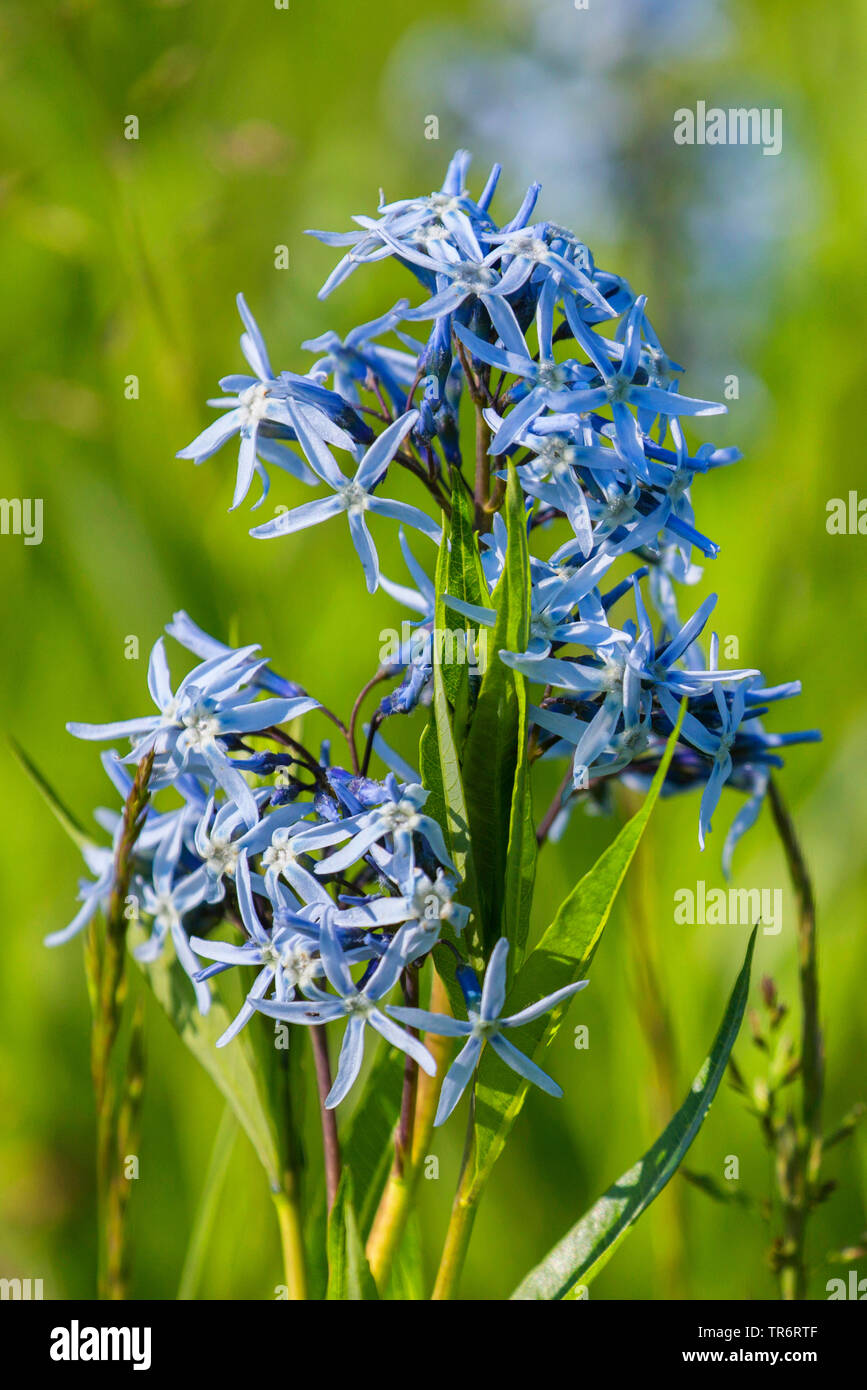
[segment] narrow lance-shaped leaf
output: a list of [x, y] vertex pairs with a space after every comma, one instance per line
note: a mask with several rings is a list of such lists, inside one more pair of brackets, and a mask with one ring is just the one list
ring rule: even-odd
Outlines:
[[335, 1201], [328, 1219], [327, 1241], [328, 1271], [327, 1299], [341, 1301], [373, 1301], [379, 1298], [366, 1258], [358, 1227], [353, 1198], [352, 1170], [344, 1166]]
[[477, 628], [471, 621], [443, 602], [443, 593], [474, 606], [487, 606], [489, 598], [473, 525], [473, 506], [457, 471], [452, 468], [452, 510], [449, 547], [444, 592], [437, 585], [436, 598], [436, 616], [433, 641], [440, 644], [439, 652], [447, 697], [455, 710], [455, 727], [459, 738], [470, 712], [471, 698], [469, 676], [470, 656], [474, 654]]
[[[203, 1017], [197, 1010], [190, 983], [178, 962], [164, 955], [153, 962], [140, 966], [153, 992], [179, 1036], [208, 1073], [232, 1108], [253, 1145], [274, 1190], [281, 1186], [284, 1161], [281, 1142], [271, 1115], [256, 1052], [246, 1032], [242, 1033], [227, 1047], [217, 1049], [216, 1041], [229, 1024], [232, 1017], [218, 996], [213, 997], [209, 1013]], [[131, 945], [144, 939], [140, 930], [130, 930]]]
[[[484, 966], [479, 935], [479, 916], [475, 868], [463, 782], [439, 653], [435, 642], [433, 657], [433, 692], [430, 718], [422, 736], [419, 754], [422, 782], [430, 794], [425, 810], [441, 824], [447, 847], [461, 883], [459, 900], [470, 907], [472, 916], [463, 936], [472, 962], [478, 968]], [[448, 560], [447, 542], [444, 538], [440, 548], [435, 581], [438, 596], [444, 592]], [[455, 986], [453, 966], [448, 968], [447, 951], [437, 953], [444, 967], [441, 972], [454, 1004], [458, 1005], [461, 997]], [[436, 624], [441, 620], [442, 604], [438, 598]], [[443, 936], [449, 938], [449, 929], [444, 929]]]
[[[554, 919], [520, 971], [508, 998], [505, 1013], [516, 1013], [542, 997], [586, 977], [620, 887], [632, 861], [659, 794], [678, 739], [684, 706], [643, 804], [593, 866], [564, 900]], [[523, 1104], [529, 1085], [502, 1063], [491, 1049], [485, 1050], [476, 1084], [476, 1113], [473, 1155], [473, 1191], [477, 1195], [484, 1186]], [[527, 1056], [554, 1038], [565, 1011], [565, 1006], [526, 1025], [515, 1040]]]
[[221, 1118], [206, 1171], [188, 1244], [177, 1295], [179, 1301], [194, 1300], [198, 1292], [210, 1239], [219, 1211], [224, 1185], [238, 1130], [237, 1118], [231, 1106], [227, 1105]]
[[19, 764], [42, 796], [49, 808], [68, 836], [80, 849], [93, 846], [96, 841], [88, 835], [62, 801], [59, 796], [17, 741], [10, 737], [9, 741], [12, 752]]
[[[197, 1011], [189, 981], [178, 963], [166, 955], [154, 962], [140, 967], [152, 990], [179, 1036], [208, 1072], [228, 1102], [251, 1141], [272, 1185], [280, 1186], [283, 1163], [277, 1127], [269, 1112], [269, 1098], [263, 1090], [263, 1079], [248, 1038], [241, 1036], [225, 1049], [218, 1049], [215, 1042], [231, 1021], [231, 1016], [219, 998], [214, 998], [208, 1016], [203, 1018]], [[94, 844], [26, 753], [14, 740], [10, 740], [15, 757], [33, 782], [68, 835], [80, 848]], [[145, 939], [140, 928], [132, 926], [128, 935], [130, 946]]]
[[723, 1076], [742, 1021], [748, 994], [751, 964], [757, 928], [752, 929], [746, 957], [728, 1003], [718, 1034], [685, 1100], [665, 1131], [640, 1161], [622, 1175], [514, 1291], [513, 1300], [555, 1300], [572, 1297], [580, 1285], [586, 1286], [599, 1273], [639, 1217], [653, 1202], [677, 1170], [704, 1121]]
[[525, 651], [528, 642], [530, 577], [526, 519], [523, 496], [514, 464], [510, 461], [506, 499], [507, 547], [503, 572], [491, 599], [497, 614], [493, 631], [488, 633], [489, 649], [487, 665], [463, 753], [462, 764], [476, 864], [486, 957], [504, 931], [520, 947], [526, 938], [535, 859], [529, 851], [527, 838], [527, 711], [526, 678], [499, 660], [500, 650]]
[[398, 1119], [403, 1085], [405, 1057], [400, 1050], [384, 1046], [371, 1072], [360, 1100], [351, 1118], [342, 1146], [344, 1163], [352, 1169], [360, 1230], [366, 1238], [394, 1156], [394, 1130]]

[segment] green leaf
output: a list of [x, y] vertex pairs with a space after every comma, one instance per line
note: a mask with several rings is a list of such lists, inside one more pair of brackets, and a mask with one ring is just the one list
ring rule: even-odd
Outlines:
[[388, 1287], [388, 1300], [393, 1301], [424, 1301], [426, 1297], [421, 1225], [418, 1212], [413, 1210], [407, 1220], [404, 1233], [395, 1256]]
[[498, 616], [489, 639], [488, 660], [463, 753], [462, 762], [477, 876], [485, 957], [503, 933], [522, 948], [527, 934], [535, 859], [535, 836], [531, 855], [526, 822], [528, 791], [526, 678], [500, 661], [499, 650], [525, 651], [528, 643], [530, 578], [526, 520], [522, 493], [514, 464], [510, 460], [505, 509], [508, 537], [504, 568], [492, 599]]
[[446, 650], [440, 647], [444, 683], [447, 696], [455, 711], [456, 727], [463, 728], [468, 717], [470, 704], [468, 650], [468, 634], [475, 636], [478, 629], [471, 621], [443, 602], [443, 593], [471, 604], [487, 606], [489, 599], [473, 524], [473, 506], [457, 470], [452, 468], [452, 511], [449, 547], [443, 587], [437, 584], [436, 599], [435, 641], [446, 644]]
[[94, 846], [97, 842], [88, 835], [17, 741], [10, 736], [9, 741], [12, 753], [21, 767], [35, 786], [70, 839], [81, 849]]
[[[272, 1115], [268, 1084], [248, 1027], [226, 1047], [217, 1049], [216, 1040], [229, 1024], [232, 1017], [212, 984], [212, 1003], [208, 1014], [202, 1018], [196, 1006], [191, 984], [179, 963], [166, 954], [145, 966], [136, 962], [179, 1036], [215, 1082], [250, 1139], [274, 1189], [280, 1188], [285, 1164], [281, 1137]], [[145, 939], [141, 928], [131, 927], [129, 939], [131, 947]], [[250, 1028], [258, 1022], [253, 1018]]]
[[511, 943], [511, 968], [516, 971], [521, 963], [529, 931], [538, 852], [527, 747], [528, 724], [526, 692], [522, 685], [519, 698], [520, 716], [518, 738], [522, 755], [516, 772], [510, 816], [502, 927], [503, 933]]
[[396, 1048], [384, 1047], [369, 1075], [360, 1101], [351, 1118], [346, 1136], [342, 1142], [344, 1161], [352, 1170], [357, 1201], [359, 1225], [364, 1238], [368, 1235], [380, 1196], [394, 1157], [394, 1134], [401, 1104], [405, 1056]]
[[753, 929], [743, 964], [712, 1047], [688, 1093], [687, 1098], [659, 1139], [598, 1201], [518, 1287], [511, 1297], [515, 1300], [554, 1300], [566, 1298], [580, 1284], [586, 1286], [602, 1269], [635, 1222], [661, 1192], [682, 1161], [703, 1122], [722, 1079], [743, 1018], [749, 988], [750, 970], [757, 929]]
[[177, 1295], [177, 1301], [194, 1300], [197, 1296], [209, 1242], [219, 1208], [224, 1184], [238, 1131], [237, 1119], [231, 1107], [227, 1105], [223, 1112], [212, 1149], [187, 1249]]
[[[422, 784], [430, 793], [424, 809], [441, 825], [449, 853], [461, 882], [459, 900], [470, 908], [472, 916], [464, 935], [472, 963], [478, 968], [484, 964], [481, 950], [475, 869], [462, 777], [441, 661], [441, 652], [435, 642], [433, 656], [433, 691], [429, 721], [422, 735], [419, 754]], [[445, 591], [448, 557], [448, 547], [444, 536], [439, 553], [435, 582], [437, 595]], [[444, 979], [455, 1004], [459, 1004], [460, 992], [455, 993], [453, 965], [448, 972], [444, 963]], [[436, 624], [441, 621], [442, 605], [438, 599]], [[442, 933], [448, 938], [448, 929]]]
[[334, 1204], [328, 1219], [327, 1245], [329, 1274], [326, 1299], [342, 1301], [378, 1301], [378, 1293], [364, 1252], [353, 1202], [353, 1186], [351, 1170], [344, 1166]]
[[[549, 993], [586, 977], [615, 900], [653, 810], [678, 739], [684, 706], [643, 804], [565, 900], [551, 923], [517, 975], [504, 1012], [515, 1013]], [[529, 1084], [504, 1065], [492, 1050], [486, 1047], [477, 1079], [473, 1162], [473, 1191], [479, 1194], [524, 1103]], [[524, 1026], [515, 1042], [529, 1057], [543, 1044], [548, 1045], [556, 1034], [565, 1011], [566, 1005]]]

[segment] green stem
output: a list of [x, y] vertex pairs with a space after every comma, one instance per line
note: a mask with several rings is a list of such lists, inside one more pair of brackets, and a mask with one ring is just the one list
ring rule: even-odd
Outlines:
[[333, 1207], [340, 1181], [342, 1164], [340, 1146], [334, 1109], [328, 1109], [325, 1104], [332, 1082], [327, 1036], [324, 1025], [315, 1025], [307, 1030], [312, 1043], [320, 1106], [326, 1186], [327, 1208], [329, 1213]]
[[471, 1236], [477, 1208], [477, 1200], [462, 1179], [456, 1194], [432, 1297], [433, 1301], [451, 1300], [456, 1297]]
[[769, 799], [774, 822], [783, 847], [798, 906], [798, 952], [801, 1013], [801, 1123], [788, 1115], [777, 1133], [776, 1178], [782, 1206], [783, 1228], [778, 1261], [781, 1296], [786, 1300], [800, 1300], [807, 1296], [806, 1229], [811, 1206], [811, 1194], [817, 1179], [822, 1155], [821, 1117], [824, 1083], [824, 1048], [819, 1013], [819, 995], [815, 899], [806, 862], [789, 813], [774, 780], [769, 781]]
[[98, 1290], [100, 1299], [119, 1300], [126, 1298], [127, 1268], [125, 1213], [128, 1197], [128, 1181], [122, 1170], [121, 1124], [134, 1134], [142, 1083], [141, 1019], [133, 1031], [120, 1096], [114, 1076], [113, 1057], [122, 1019], [126, 987], [125, 972], [127, 921], [126, 905], [132, 876], [134, 851], [149, 799], [149, 783], [154, 757], [153, 750], [139, 764], [123, 810], [122, 828], [115, 855], [113, 884], [106, 913], [104, 932], [100, 932], [97, 918], [93, 919], [86, 942], [86, 969], [93, 1017], [91, 1039], [91, 1069], [95, 1100], [97, 1132]]
[[298, 1189], [294, 1176], [290, 1174], [287, 1178], [285, 1188], [271, 1193], [278, 1221], [286, 1287], [290, 1301], [304, 1301], [308, 1296], [306, 1262]]
[[492, 526], [492, 513], [490, 509], [491, 459], [488, 450], [491, 440], [491, 432], [483, 414], [483, 407], [476, 403], [476, 458], [474, 495], [475, 507], [475, 524], [478, 531], [484, 533], [490, 531]]
[[812, 1140], [821, 1142], [821, 1113], [824, 1084], [824, 1048], [820, 1022], [816, 916], [814, 892], [804, 856], [792, 820], [775, 783], [771, 779], [769, 787], [769, 798], [775, 824], [784, 849], [798, 907], [798, 934], [799, 984], [802, 1008], [801, 1037], [803, 1120]]
[[474, 1096], [470, 1106], [466, 1143], [462, 1166], [432, 1297], [432, 1301], [447, 1301], [456, 1297], [472, 1233], [477, 1207], [483, 1188], [474, 1181], [472, 1158], [474, 1144], [475, 1102]]
[[[421, 1072], [415, 1079], [412, 1123], [408, 1133], [405, 1124], [399, 1124], [395, 1139], [394, 1161], [368, 1237], [366, 1252], [371, 1271], [380, 1293], [384, 1293], [395, 1257], [408, 1220], [431, 1139], [442, 1079], [446, 1069], [452, 1046], [451, 1039], [428, 1035], [426, 1044], [437, 1062], [437, 1075], [432, 1078]], [[438, 1013], [450, 1013], [448, 997], [439, 975], [435, 973], [429, 1008]], [[406, 1118], [402, 1107], [402, 1121]]]

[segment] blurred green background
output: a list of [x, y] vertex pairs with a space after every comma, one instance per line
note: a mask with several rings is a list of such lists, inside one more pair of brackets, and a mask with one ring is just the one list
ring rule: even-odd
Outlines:
[[[668, 4], [441, 0], [423, 10], [392, 0], [372, 6], [127, 0], [0, 5], [0, 332], [6, 385], [0, 423], [3, 496], [44, 498], [44, 543], [0, 536], [4, 652], [2, 727], [21, 741], [83, 820], [109, 796], [95, 751], [65, 735], [65, 719], [111, 719], [144, 711], [146, 651], [174, 610], [184, 606], [208, 631], [260, 642], [279, 668], [343, 711], [374, 667], [378, 632], [396, 619], [386, 594], [369, 601], [341, 526], [266, 545], [248, 539], [246, 512], [228, 516], [234, 456], [230, 448], [199, 470], [173, 457], [211, 418], [203, 403], [220, 375], [241, 369], [233, 295], [243, 288], [279, 366], [307, 370], [300, 340], [372, 318], [412, 286], [389, 264], [356, 275], [324, 305], [315, 299], [334, 254], [302, 234], [304, 227], [348, 228], [350, 213], [373, 212], [379, 187], [392, 198], [435, 188], [454, 147], [474, 147], [473, 189], [496, 156], [508, 168], [498, 208], [504, 215], [543, 162], [542, 216], [571, 221], [601, 263], [649, 294], [652, 319], [672, 355], [689, 367], [685, 390], [719, 399], [726, 375], [737, 374], [741, 392], [712, 438], [741, 445], [746, 459], [695, 489], [699, 522], [723, 547], [698, 591], [720, 590], [716, 624], [771, 681], [801, 676], [805, 694], [772, 720], [772, 728], [822, 726], [824, 746], [792, 751], [783, 780], [816, 875], [830, 1121], [865, 1093], [865, 864], [864, 537], [827, 535], [825, 503], [862, 483], [863, 262], [864, 7], [793, 0]], [[694, 799], [662, 806], [591, 975], [548, 1060], [567, 1098], [531, 1097], [485, 1201], [465, 1274], [465, 1297], [502, 1297], [605, 1187], [646, 1148], [689, 1085], [716, 1027], [744, 949], [744, 928], [675, 926], [672, 893], [701, 879], [719, 887], [721, 839], [739, 801], [726, 792], [708, 852], [698, 854]], [[80, 943], [49, 953], [40, 941], [72, 916], [79, 858], [4, 747], [0, 893], [0, 1276], [43, 1277], [46, 1297], [88, 1297], [94, 1286], [93, 1118], [88, 1066], [88, 1013]], [[141, 1177], [132, 1199], [136, 1296], [172, 1297], [222, 1102], [155, 1008], [150, 1009]], [[592, 1288], [595, 1298], [769, 1298], [776, 1290], [763, 1258], [769, 1233], [754, 1213], [715, 1204], [677, 1178]], [[203, 1297], [270, 1298], [281, 1275], [272, 1211], [252, 1150], [238, 1140], [202, 1287]], [[676, 148], [671, 138], [673, 110], [697, 101], [782, 108], [783, 153]], [[828, 1157], [841, 1188], [811, 1224], [811, 1297], [825, 1298], [826, 1255], [863, 1232], [867, 1149], [860, 1139]], [[726, 1155], [739, 1156], [742, 1190], [764, 1197], [771, 1171], [754, 1122], [724, 1087], [687, 1162], [721, 1180]], [[614, 832], [612, 822], [580, 816], [540, 864], [538, 927]], [[436, 1137], [441, 1177], [424, 1185], [425, 1257], [432, 1272], [448, 1213], [463, 1131], [460, 1121]], [[784, 868], [767, 813], [735, 859], [736, 884], [782, 887]], [[794, 1004], [793, 918], [788, 893], [783, 933], [759, 938], [756, 975], [771, 973]], [[762, 1063], [745, 1030], [736, 1054], [748, 1074]], [[381, 544], [386, 573], [404, 577], [387, 527]], [[299, 486], [277, 477], [272, 503], [299, 501]], [[590, 1026], [589, 1050], [571, 1046], [576, 1023]], [[141, 660], [123, 658], [128, 635], [140, 638]], [[139, 140], [123, 139], [127, 115], [139, 116]], [[289, 246], [289, 270], [274, 269], [277, 246]], [[430, 114], [439, 117], [439, 140], [423, 134]], [[124, 397], [128, 376], [139, 377], [139, 399]]]

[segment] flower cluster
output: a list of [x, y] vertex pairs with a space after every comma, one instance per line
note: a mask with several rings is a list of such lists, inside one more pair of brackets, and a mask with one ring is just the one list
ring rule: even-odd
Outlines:
[[[768, 687], [757, 669], [722, 666], [715, 634], [700, 646], [716, 600], [712, 594], [682, 619], [675, 586], [695, 584], [719, 547], [698, 528], [691, 501], [692, 481], [739, 458], [737, 450], [689, 443], [682, 421], [720, 413], [725, 407], [681, 393], [682, 368], [666, 354], [647, 314], [646, 298], [598, 266], [587, 246], [561, 225], [534, 219], [539, 187], [533, 184], [513, 218], [499, 226], [489, 213], [500, 170], [495, 167], [477, 201], [465, 190], [468, 156], [459, 151], [437, 193], [381, 205], [348, 233], [312, 233], [344, 254], [320, 292], [323, 298], [361, 266], [393, 258], [419, 282], [420, 303], [402, 299], [387, 313], [341, 338], [333, 331], [303, 345], [317, 357], [307, 374], [273, 370], [261, 333], [241, 295], [242, 348], [252, 373], [222, 379], [221, 416], [180, 454], [201, 463], [235, 435], [240, 440], [233, 508], [243, 502], [257, 474], [267, 495], [270, 466], [323, 493], [252, 529], [255, 538], [281, 537], [345, 514], [369, 592], [380, 586], [417, 615], [412, 636], [370, 682], [392, 682], [370, 721], [362, 756], [355, 745], [355, 711], [348, 727], [248, 648], [228, 649], [178, 613], [167, 630], [201, 661], [173, 691], [161, 638], [150, 657], [149, 688], [157, 713], [114, 724], [68, 726], [80, 738], [132, 741], [129, 754], [104, 754], [105, 769], [123, 796], [129, 788], [126, 766], [154, 750], [152, 789], [173, 794], [172, 809], [149, 808], [136, 848], [135, 891], [152, 932], [139, 954], [153, 960], [170, 938], [205, 1010], [210, 978], [239, 966], [246, 970], [243, 1008], [220, 1041], [226, 1044], [256, 1012], [301, 1025], [347, 1023], [329, 1106], [344, 1097], [359, 1074], [368, 1027], [432, 1072], [436, 1064], [419, 1031], [467, 1039], [442, 1086], [438, 1121], [450, 1114], [488, 1044], [519, 1075], [558, 1095], [555, 1084], [505, 1037], [581, 988], [573, 984], [505, 1018], [508, 940], [489, 951], [482, 983], [467, 963], [462, 886], [419, 777], [382, 739], [382, 723], [430, 702], [434, 658], [432, 637], [440, 604], [475, 631], [494, 627], [508, 534], [501, 510], [511, 467], [521, 484], [530, 548], [529, 634], [525, 649], [492, 654], [540, 690], [531, 708], [530, 757], [565, 760], [566, 776], [543, 833], [556, 838], [579, 801], [602, 797], [613, 779], [644, 786], [657, 767], [684, 700], [688, 703], [664, 790], [700, 789], [699, 838], [703, 848], [724, 784], [748, 794], [723, 851], [727, 868], [737, 839], [756, 818], [781, 746], [818, 735], [768, 733], [761, 722], [770, 705], [798, 693], [798, 682]], [[472, 498], [487, 604], [440, 592], [409, 546], [408, 527], [439, 543], [457, 488]], [[412, 986], [418, 966], [436, 950], [453, 952], [468, 1017], [456, 1020], [418, 1008]], [[52, 942], [68, 939], [88, 921], [112, 888], [112, 851], [92, 849], [80, 913]], [[411, 585], [382, 575], [370, 520], [397, 521]], [[338, 726], [348, 745], [348, 768], [333, 762], [328, 742], [314, 752], [290, 722], [317, 711]], [[396, 468], [412, 474], [431, 497], [433, 513], [380, 493]], [[462, 407], [469, 400], [475, 422], [473, 478], [465, 477]], [[233, 920], [243, 935], [239, 943], [214, 939], [209, 931], [221, 919]], [[117, 820], [104, 813], [100, 823], [117, 835]], [[400, 983], [405, 1002], [387, 1002]]]
[[[350, 1090], [361, 1068], [367, 1026], [433, 1074], [437, 1064], [417, 1036], [394, 1020], [443, 1034], [466, 1033], [470, 1039], [448, 1075], [437, 1121], [441, 1123], [452, 1111], [475, 1068], [485, 1039], [517, 1073], [559, 1095], [559, 1087], [500, 1034], [558, 1005], [582, 985], [562, 989], [516, 1017], [499, 1018], [505, 997], [507, 941], [494, 951], [481, 986], [475, 972], [463, 962], [456, 973], [467, 1004], [468, 1022], [386, 1003], [388, 996], [437, 946], [445, 929], [457, 958], [469, 910], [455, 901], [458, 881], [438, 823], [423, 811], [429, 793], [416, 781], [403, 783], [392, 770], [381, 780], [331, 765], [326, 744], [317, 758], [279, 727], [318, 707], [317, 702], [273, 672], [253, 647], [227, 649], [179, 612], [167, 631], [202, 659], [172, 693], [162, 637], [151, 651], [148, 683], [158, 714], [102, 725], [70, 723], [67, 729], [82, 739], [132, 741], [129, 754], [104, 753], [102, 764], [124, 799], [133, 785], [125, 767], [155, 752], [150, 786], [157, 795], [172, 788], [181, 806], [162, 810], [151, 800], [136, 844], [132, 889], [151, 934], [135, 951], [142, 962], [156, 961], [169, 938], [195, 989], [199, 1010], [206, 1014], [210, 1004], [209, 979], [237, 966], [254, 969], [242, 1008], [217, 1043], [225, 1046], [258, 1011], [275, 1019], [310, 1026], [345, 1018], [347, 1026], [328, 1106], [334, 1107]], [[106, 905], [113, 883], [114, 852], [88, 847], [87, 862], [96, 878], [81, 885], [82, 907], [68, 927], [46, 938], [50, 946], [70, 940]], [[205, 935], [223, 917], [234, 918], [245, 935], [240, 945]], [[106, 810], [96, 817], [117, 841], [122, 819]], [[258, 752], [250, 740], [275, 745]]]
[[[489, 212], [501, 170], [495, 166], [477, 202], [465, 190], [469, 156], [462, 150], [451, 160], [442, 189], [427, 196], [380, 204], [377, 217], [358, 216], [356, 231], [311, 234], [345, 252], [319, 294], [323, 299], [361, 266], [392, 257], [414, 275], [426, 297], [415, 308], [404, 298], [383, 316], [340, 339], [333, 331], [303, 345], [321, 355], [305, 378], [272, 373], [264, 343], [242, 299], [243, 348], [258, 378], [228, 378], [234, 389], [252, 391], [286, 438], [296, 437], [305, 459], [287, 450], [295, 476], [328, 485], [331, 495], [284, 512], [251, 532], [257, 539], [285, 535], [345, 511], [370, 590], [380, 583], [421, 615], [419, 635], [403, 652], [404, 681], [380, 708], [381, 717], [410, 711], [428, 693], [431, 672], [429, 632], [437, 595], [400, 534], [415, 589], [382, 578], [366, 515], [385, 515], [437, 538], [438, 524], [415, 507], [381, 498], [376, 491], [393, 460], [418, 475], [438, 503], [447, 506], [451, 465], [461, 469], [460, 408], [465, 395], [473, 400], [486, 453], [479, 518], [488, 588], [495, 589], [503, 565], [505, 527], [497, 510], [507, 458], [515, 462], [526, 502], [529, 534], [540, 541], [532, 558], [531, 635], [526, 651], [498, 655], [544, 690], [534, 710], [533, 746], [542, 757], [571, 758], [572, 775], [553, 834], [560, 833], [572, 805], [613, 775], [641, 786], [653, 774], [683, 696], [690, 706], [665, 791], [702, 788], [698, 835], [702, 848], [724, 783], [749, 794], [723, 849], [727, 872], [738, 838], [755, 821], [781, 746], [819, 738], [815, 731], [771, 735], [760, 723], [770, 704], [799, 693], [797, 680], [768, 688], [757, 669], [720, 668], [715, 635], [705, 656], [698, 644], [716, 603], [711, 595], [683, 622], [674, 584], [695, 585], [703, 575], [698, 559], [716, 557], [718, 546], [697, 528], [691, 498], [693, 480], [739, 459], [738, 449], [688, 443], [681, 421], [721, 413], [725, 406], [681, 393], [682, 367], [667, 355], [648, 317], [645, 296], [634, 294], [625, 279], [597, 267], [590, 251], [569, 229], [534, 217], [540, 186], [533, 184], [513, 218], [498, 226]], [[236, 407], [181, 454], [202, 461], [232, 430], [242, 429], [235, 505], [249, 486], [256, 445]], [[446, 596], [447, 604], [474, 623], [492, 625], [495, 612]], [[612, 627], [610, 610], [631, 594], [636, 616]], [[364, 414], [387, 426], [369, 448], [359, 427]], [[350, 452], [357, 468], [351, 480], [337, 466], [330, 445]], [[316, 411], [295, 402], [304, 380], [320, 392]], [[608, 571], [638, 559], [640, 566], [606, 588]], [[405, 326], [432, 324], [427, 342], [417, 342]], [[273, 452], [260, 444], [255, 466], [263, 474]], [[566, 534], [543, 544], [557, 527]]]

